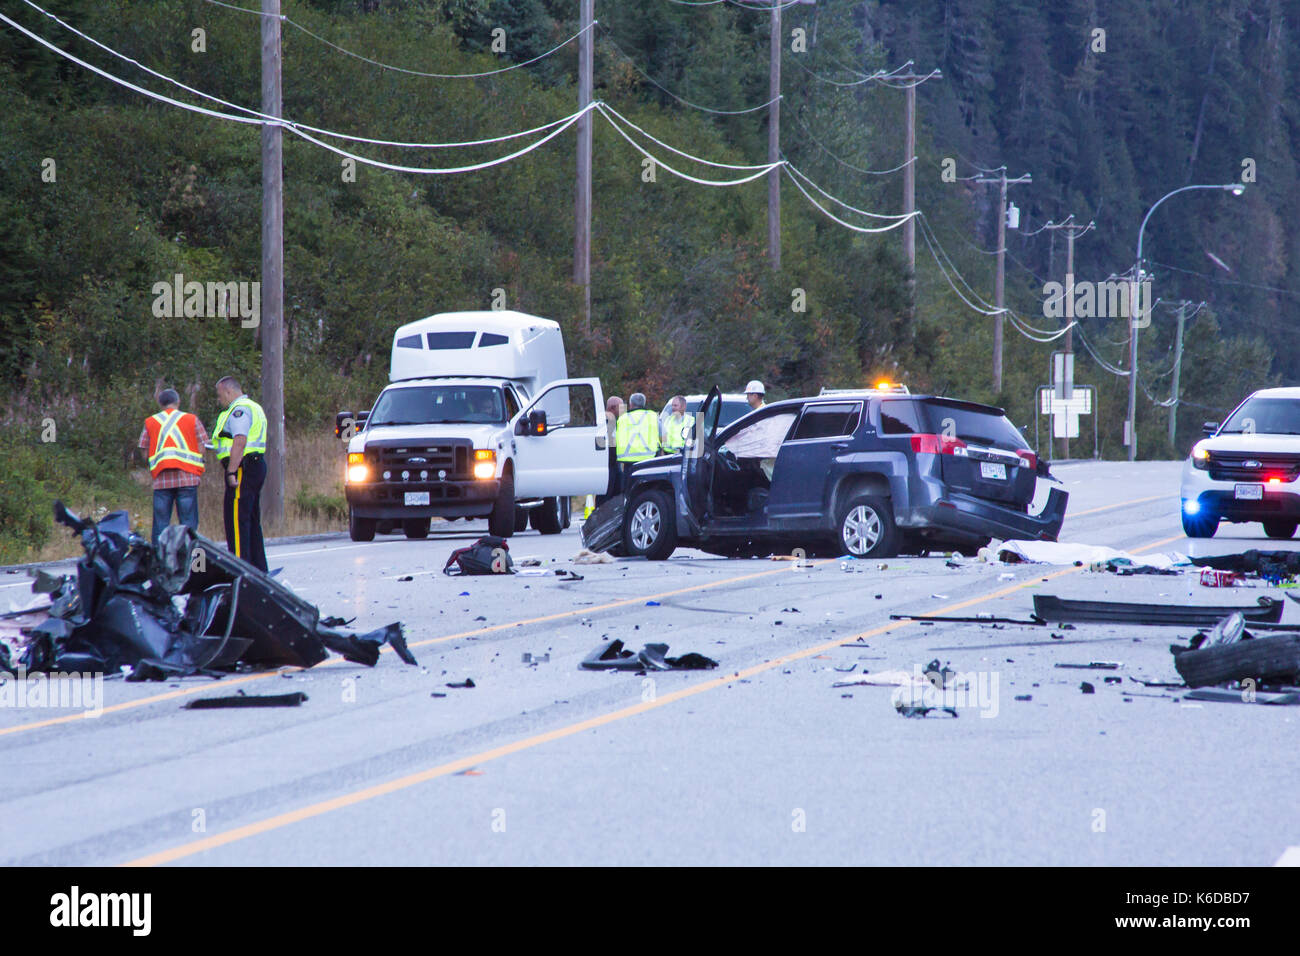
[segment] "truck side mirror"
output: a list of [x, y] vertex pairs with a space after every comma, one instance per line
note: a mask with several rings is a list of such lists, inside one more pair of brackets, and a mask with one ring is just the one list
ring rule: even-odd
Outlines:
[[[354, 423], [353, 413], [348, 411], [341, 411], [336, 414], [336, 423], [335, 430], [336, 438], [343, 438], [345, 429]], [[351, 434], [346, 437], [350, 438]]]
[[529, 413], [528, 420], [528, 434], [536, 436], [544, 436], [548, 433], [547, 418], [547, 413], [543, 410], [534, 410]]
[[1217, 430], [1220, 423], [1216, 422], [1204, 422], [1202, 426], [1202, 431], [1206, 437], [1211, 437]]
[[369, 410], [355, 412], [356, 431], [364, 429], [371, 411]]

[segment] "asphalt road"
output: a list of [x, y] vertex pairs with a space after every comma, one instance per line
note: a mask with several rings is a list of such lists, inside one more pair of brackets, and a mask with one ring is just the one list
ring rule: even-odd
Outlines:
[[[1075, 629], [889, 622], [889, 613], [1029, 614], [1034, 593], [1141, 601], [1221, 603], [1273, 592], [1202, 589], [1193, 577], [1118, 577], [1071, 567], [971, 564], [949, 569], [941, 557], [817, 564], [806, 569], [766, 559], [720, 559], [687, 551], [662, 564], [633, 560], [576, 568], [577, 528], [557, 537], [517, 536], [511, 552], [586, 576], [566, 583], [551, 574], [453, 579], [439, 573], [447, 553], [483, 531], [458, 522], [425, 542], [389, 537], [365, 545], [336, 540], [275, 546], [270, 562], [302, 596], [367, 628], [401, 619], [421, 667], [408, 667], [386, 652], [373, 670], [340, 661], [304, 671], [146, 685], [107, 681], [103, 716], [36, 708], [0, 710], [0, 862], [7, 864], [938, 864], [1271, 865], [1300, 840], [1294, 752], [1300, 708], [1184, 702], [1177, 691], [1143, 687], [1130, 678], [1177, 680], [1168, 646], [1193, 629], [1080, 625]], [[1062, 540], [1149, 551], [1222, 552], [1277, 546], [1255, 525], [1225, 525], [1213, 541], [1192, 543], [1182, 536], [1177, 513], [1178, 463], [1083, 463], [1057, 467], [1072, 495]], [[970, 677], [974, 689], [952, 717], [901, 718], [887, 686], [831, 686], [864, 674], [922, 666], [935, 657]], [[702, 653], [722, 663], [716, 671], [639, 675], [580, 671], [580, 660], [605, 637]], [[185, 711], [186, 699], [303, 690], [310, 700], [295, 710]], [[0, 607], [25, 595], [25, 581], [0, 575]], [[1122, 661], [1117, 671], [1079, 671], [1054, 664]], [[1300, 608], [1288, 605], [1283, 620], [1300, 620]], [[527, 665], [525, 652], [550, 659]]]

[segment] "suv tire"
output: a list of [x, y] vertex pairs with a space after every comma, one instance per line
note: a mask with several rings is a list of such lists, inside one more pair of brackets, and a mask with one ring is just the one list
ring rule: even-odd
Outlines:
[[430, 530], [430, 518], [423, 518], [421, 519], [404, 519], [402, 522], [402, 528], [405, 535], [408, 539], [422, 539], [427, 538]]
[[650, 560], [663, 560], [669, 557], [676, 548], [675, 514], [666, 495], [657, 490], [648, 489], [635, 495], [627, 507], [624, 528], [623, 542], [626, 553], [630, 556], [642, 556]]
[[541, 505], [531, 511], [530, 517], [533, 528], [543, 535], [550, 535], [559, 534], [563, 529], [564, 521], [561, 512], [561, 502], [559, 498], [551, 497], [544, 499]]
[[514, 533], [520, 533], [526, 531], [529, 524], [530, 510], [521, 508], [516, 505], [514, 521]]
[[372, 519], [358, 518], [350, 507], [349, 512], [349, 538], [355, 542], [366, 542], [373, 541], [376, 531], [376, 521]]
[[488, 519], [489, 533], [497, 537], [506, 538], [512, 536], [515, 530], [516, 514], [513, 475], [512, 471], [506, 469], [501, 480], [498, 495]]
[[1273, 519], [1262, 522], [1266, 534], [1269, 538], [1280, 539], [1291, 539], [1294, 535], [1300, 522], [1287, 519]]
[[858, 558], [895, 556], [898, 550], [899, 534], [895, 523], [890, 500], [872, 495], [859, 495], [850, 500], [842, 509], [837, 522], [838, 544], [842, 551]]
[[1182, 525], [1187, 538], [1208, 538], [1213, 537], [1218, 527], [1220, 520], [1217, 515], [1202, 512], [1196, 515], [1188, 515], [1185, 511], [1182, 515]]

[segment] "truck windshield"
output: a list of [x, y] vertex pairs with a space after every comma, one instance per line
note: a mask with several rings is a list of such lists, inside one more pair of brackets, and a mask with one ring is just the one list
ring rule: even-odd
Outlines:
[[1219, 434], [1255, 433], [1296, 435], [1300, 434], [1300, 400], [1270, 397], [1253, 397], [1246, 400], [1230, 417], [1220, 430]]
[[502, 424], [507, 421], [501, 388], [487, 386], [431, 385], [390, 388], [381, 394], [367, 422], [368, 426], [427, 424]]

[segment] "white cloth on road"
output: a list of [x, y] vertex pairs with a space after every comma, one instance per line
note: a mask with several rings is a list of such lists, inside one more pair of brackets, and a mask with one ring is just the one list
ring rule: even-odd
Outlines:
[[1059, 542], [1020, 540], [1003, 542], [997, 549], [998, 560], [1006, 562], [1042, 563], [1060, 565], [1089, 564], [1105, 562], [1114, 559], [1127, 560], [1134, 565], [1165, 569], [1181, 565], [1190, 565], [1190, 559], [1185, 555], [1177, 552], [1137, 555], [1104, 546]]

